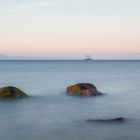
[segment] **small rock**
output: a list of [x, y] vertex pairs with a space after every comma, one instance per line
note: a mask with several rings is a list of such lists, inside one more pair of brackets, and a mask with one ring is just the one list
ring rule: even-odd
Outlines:
[[122, 122], [126, 120], [122, 117], [117, 117], [119, 118], [106, 119], [89, 119], [86, 121], [91, 122]]
[[6, 86], [8, 87], [4, 87], [0, 88], [0, 99], [15, 99], [24, 97], [28, 97], [28, 95], [27, 95], [21, 90], [15, 87], [11, 86]]

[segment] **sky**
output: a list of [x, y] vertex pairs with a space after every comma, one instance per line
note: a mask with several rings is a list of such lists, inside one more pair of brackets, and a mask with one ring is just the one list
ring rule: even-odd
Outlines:
[[140, 0], [0, 0], [0, 55], [10, 56], [37, 57], [44, 57], [60, 59], [79, 59], [83, 58], [88, 54], [94, 59], [140, 59]]

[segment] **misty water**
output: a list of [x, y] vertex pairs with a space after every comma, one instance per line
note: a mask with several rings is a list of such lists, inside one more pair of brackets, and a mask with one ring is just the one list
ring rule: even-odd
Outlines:
[[[123, 139], [132, 140], [140, 140], [140, 84], [140, 61], [0, 61], [0, 87], [10, 85], [18, 87], [28, 94], [30, 97], [25, 99], [0, 101], [0, 139], [5, 140], [82, 140], [125, 140]], [[65, 92], [67, 86], [78, 83], [80, 82], [86, 82], [93, 83], [99, 91], [104, 93], [106, 95], [95, 97], [88, 97], [68, 96]], [[107, 123], [101, 122], [87, 122], [88, 119], [104, 119], [113, 118], [116, 117], [123, 117], [127, 120], [123, 122], [111, 122]]]

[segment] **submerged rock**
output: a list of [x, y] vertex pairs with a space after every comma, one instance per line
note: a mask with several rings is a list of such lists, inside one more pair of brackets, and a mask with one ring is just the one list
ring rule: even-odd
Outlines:
[[91, 122], [122, 122], [126, 120], [122, 117], [117, 117], [119, 118], [106, 119], [89, 119], [86, 121]]
[[103, 94], [101, 93], [100, 93], [94, 85], [89, 83], [78, 83], [78, 84], [67, 87], [67, 93], [70, 94], [78, 95], [85, 96], [97, 96]]
[[4, 87], [0, 88], [0, 99], [15, 99], [24, 97], [28, 97], [28, 95], [26, 94], [21, 90], [15, 87], [11, 86], [6, 86], [8, 87]]

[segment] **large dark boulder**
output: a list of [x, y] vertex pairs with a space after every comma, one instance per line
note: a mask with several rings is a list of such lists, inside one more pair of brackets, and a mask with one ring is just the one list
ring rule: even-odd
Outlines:
[[18, 88], [11, 86], [6, 86], [8, 87], [4, 87], [0, 88], [0, 99], [15, 99], [24, 97], [28, 97], [28, 95]]
[[66, 90], [68, 94], [71, 94], [83, 96], [97, 96], [103, 94], [101, 93], [100, 93], [94, 85], [89, 83], [78, 83], [78, 84], [67, 87], [67, 90]]

